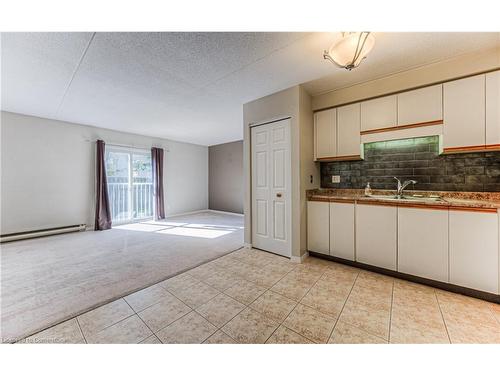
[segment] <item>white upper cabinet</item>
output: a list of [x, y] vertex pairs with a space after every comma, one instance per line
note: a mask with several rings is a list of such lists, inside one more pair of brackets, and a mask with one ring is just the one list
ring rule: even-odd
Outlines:
[[331, 109], [329, 110], [322, 111], [314, 113], [315, 142], [315, 148], [316, 152], [315, 159], [334, 157], [337, 153], [336, 117], [336, 109]]
[[350, 105], [339, 107], [337, 110], [337, 156], [355, 156], [360, 155], [360, 103], [356, 103]]
[[497, 213], [460, 211], [450, 210], [449, 215], [449, 240], [450, 274], [450, 283], [486, 292], [499, 293], [499, 239], [498, 234], [499, 226]]
[[397, 96], [395, 95], [388, 96], [361, 102], [361, 131], [365, 131], [383, 128], [394, 127], [397, 125]]
[[423, 123], [441, 120], [443, 119], [442, 108], [442, 84], [439, 85], [431, 86], [398, 94], [397, 104], [398, 102], [398, 126]]
[[320, 253], [328, 255], [330, 246], [329, 241], [329, 216], [330, 218], [329, 202], [308, 201], [307, 208], [307, 222], [308, 226], [307, 237], [308, 250], [314, 252]]
[[354, 261], [355, 259], [355, 233], [354, 229], [355, 223], [355, 203], [346, 203], [330, 202], [330, 255], [337, 257]]
[[488, 150], [500, 151], [500, 71], [494, 71], [427, 87], [356, 103], [314, 113], [315, 133], [315, 152], [314, 159], [352, 159], [362, 154], [362, 143], [437, 135], [442, 136], [442, 145], [444, 153], [463, 152], [474, 152]]
[[444, 100], [444, 150], [452, 148], [457, 148], [477, 146], [485, 146], [485, 74], [471, 77], [445, 83], [443, 88]]
[[486, 74], [486, 145], [500, 145], [500, 71], [497, 71]]
[[356, 209], [356, 261], [392, 270], [396, 270], [397, 266], [396, 262], [397, 254], [397, 206], [392, 206], [357, 204]]
[[398, 207], [398, 271], [404, 273], [418, 276], [443, 282], [448, 282], [448, 210]]

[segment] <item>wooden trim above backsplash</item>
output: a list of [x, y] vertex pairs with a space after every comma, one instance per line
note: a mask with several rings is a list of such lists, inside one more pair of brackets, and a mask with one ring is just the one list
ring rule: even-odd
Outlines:
[[445, 154], [462, 153], [475, 152], [496, 151], [500, 151], [500, 144], [489, 144], [487, 145], [480, 145], [468, 146], [452, 147], [448, 147], [443, 149], [443, 153]]
[[412, 124], [401, 125], [397, 125], [390, 127], [381, 128], [362, 131], [361, 130], [360, 135], [363, 135], [377, 133], [394, 131], [420, 127], [439, 125], [443, 124], [443, 120], [441, 119], [442, 120], [437, 120], [431, 121]]
[[486, 149], [485, 145], [478, 145], [474, 146], [469, 146], [453, 147], [449, 147], [443, 148], [443, 153], [445, 154], [456, 153], [477, 152], [485, 151]]
[[362, 159], [361, 155], [345, 155], [347, 156], [328, 157], [317, 158], [316, 161], [326, 162], [331, 161], [345, 161], [362, 160]]
[[487, 144], [485, 147], [486, 150], [489, 151], [500, 151], [500, 144]]

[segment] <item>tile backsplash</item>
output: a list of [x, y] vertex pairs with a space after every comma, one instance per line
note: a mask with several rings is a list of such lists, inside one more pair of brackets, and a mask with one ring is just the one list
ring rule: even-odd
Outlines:
[[[444, 191], [500, 191], [500, 152], [482, 152], [462, 154], [438, 155], [439, 140], [438, 136], [370, 143], [365, 144], [365, 159], [360, 161], [321, 162], [321, 188], [364, 188], [367, 182], [375, 189], [395, 189], [394, 175], [402, 180], [413, 179], [419, 181], [412, 189], [419, 190]], [[331, 175], [340, 175], [340, 183], [332, 183]]]

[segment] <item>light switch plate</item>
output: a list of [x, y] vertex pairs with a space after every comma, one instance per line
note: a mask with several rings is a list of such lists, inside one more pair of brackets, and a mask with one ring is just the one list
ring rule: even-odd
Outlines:
[[340, 183], [340, 176], [338, 175], [332, 175], [331, 178], [331, 182], [334, 183]]

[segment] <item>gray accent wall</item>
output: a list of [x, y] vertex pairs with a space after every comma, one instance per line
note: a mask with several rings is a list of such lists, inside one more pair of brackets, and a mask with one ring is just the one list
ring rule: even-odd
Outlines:
[[[413, 179], [419, 182], [414, 186], [414, 190], [443, 191], [459, 191], [496, 192], [500, 191], [500, 152], [483, 152], [443, 155], [438, 155], [439, 141], [438, 137], [434, 136], [365, 144], [365, 159], [361, 161], [350, 161], [328, 162], [321, 163], [321, 187], [326, 188], [364, 188], [368, 181], [374, 189], [395, 189], [396, 183], [393, 176], [406, 180]], [[331, 175], [340, 175], [341, 183], [331, 183]]]
[[243, 141], [237, 141], [209, 147], [209, 209], [243, 214], [243, 204], [244, 200], [243, 185]]

